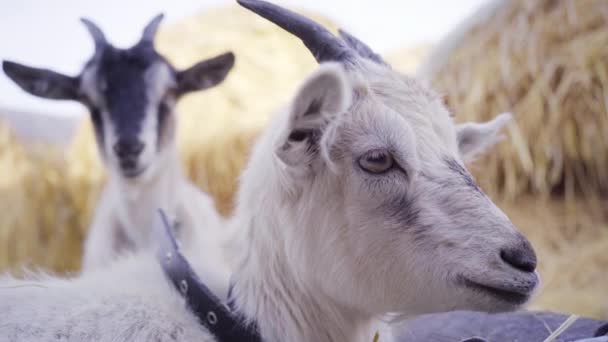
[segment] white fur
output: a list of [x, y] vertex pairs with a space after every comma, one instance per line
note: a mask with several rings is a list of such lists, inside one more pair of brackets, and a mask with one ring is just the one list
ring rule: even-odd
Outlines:
[[[506, 246], [520, 246], [523, 239], [506, 217], [487, 197], [465, 180], [466, 171], [454, 167], [461, 164], [455, 126], [437, 96], [414, 79], [403, 77], [384, 67], [363, 61], [347, 71], [337, 64], [324, 64], [306, 81], [287, 110], [277, 115], [258, 140], [242, 177], [235, 214], [230, 223], [236, 236], [231, 249], [234, 254], [233, 296], [237, 307], [248, 319], [256, 321], [264, 341], [370, 341], [379, 325], [378, 319], [391, 312], [412, 315], [456, 309], [497, 311], [514, 309], [520, 306], [459, 284], [459, 276], [508, 289], [525, 288], [531, 291], [536, 284], [536, 275], [520, 272], [500, 261], [499, 250]], [[210, 340], [183, 305], [150, 256], [142, 255], [116, 262], [113, 267], [88, 273], [72, 280], [45, 279], [20, 281], [9, 279], [0, 282], [0, 336], [44, 342], [55, 334], [62, 334], [68, 342], [91, 336], [100, 341], [148, 340], [175, 341]], [[388, 149], [399, 166], [383, 174], [369, 174], [359, 167], [358, 160], [370, 150]], [[191, 244], [185, 251], [204, 281], [214, 283], [218, 270], [205, 262], [204, 249]], [[304, 128], [308, 135], [305, 140], [289, 133]], [[390, 334], [382, 330], [381, 341], [390, 340]], [[450, 170], [445, 158], [455, 161]]]

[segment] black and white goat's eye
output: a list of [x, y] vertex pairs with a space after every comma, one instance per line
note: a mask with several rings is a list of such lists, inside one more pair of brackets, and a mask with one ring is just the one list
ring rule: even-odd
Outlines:
[[374, 150], [366, 153], [360, 157], [359, 162], [359, 166], [365, 171], [371, 173], [377, 174], [386, 172], [391, 169], [394, 165], [394, 160], [392, 156], [388, 151], [384, 150]]

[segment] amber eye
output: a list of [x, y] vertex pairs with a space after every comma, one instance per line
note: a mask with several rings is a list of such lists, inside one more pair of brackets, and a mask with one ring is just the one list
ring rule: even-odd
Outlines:
[[378, 174], [383, 173], [389, 170], [393, 167], [394, 163], [393, 157], [388, 151], [384, 150], [374, 150], [368, 152], [362, 156], [359, 160], [359, 166], [364, 170], [370, 173]]

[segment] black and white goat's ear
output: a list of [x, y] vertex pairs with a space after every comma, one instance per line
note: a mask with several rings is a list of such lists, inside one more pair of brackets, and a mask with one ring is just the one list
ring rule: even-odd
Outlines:
[[35, 68], [8, 61], [3, 61], [2, 68], [6, 75], [25, 91], [33, 95], [49, 99], [66, 100], [79, 100], [79, 79], [76, 77], [71, 77], [46, 69]]
[[319, 152], [319, 147], [324, 130], [334, 116], [347, 110], [350, 105], [353, 91], [352, 87], [346, 78], [342, 66], [336, 63], [327, 63], [320, 66], [318, 70], [306, 80], [297, 93], [290, 107], [287, 128], [278, 142], [276, 153], [278, 157], [285, 165], [293, 167], [310, 165]]
[[465, 162], [471, 161], [477, 156], [483, 153], [502, 139], [501, 131], [512, 119], [512, 115], [509, 113], [503, 113], [491, 120], [483, 123], [465, 123], [456, 125], [458, 146], [461, 156]]
[[234, 65], [235, 57], [231, 51], [218, 56], [199, 62], [193, 66], [185, 70], [178, 72], [177, 77], [177, 85], [178, 95], [182, 95], [194, 91], [206, 89], [217, 85], [223, 81]]

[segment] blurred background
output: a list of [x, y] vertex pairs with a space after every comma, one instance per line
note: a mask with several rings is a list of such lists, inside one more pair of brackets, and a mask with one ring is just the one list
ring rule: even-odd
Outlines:
[[[305, 12], [333, 30], [342, 26], [384, 55], [394, 68], [405, 73], [417, 73], [432, 83], [444, 96], [457, 121], [486, 120], [508, 110], [516, 116], [502, 143], [489, 155], [469, 166], [484, 189], [531, 240], [539, 255], [542, 289], [531, 307], [608, 319], [608, 1], [602, 0], [436, 0], [414, 1], [380, 0], [322, 1], [284, 0], [277, 3]], [[300, 81], [316, 67], [313, 58], [297, 39], [227, 0], [133, 1], [20, 0], [4, 3], [0, 15], [0, 58], [76, 75], [93, 52], [92, 40], [77, 18], [84, 16], [96, 22], [114, 45], [126, 48], [137, 41], [145, 24], [159, 11], [167, 14], [156, 40], [157, 49], [178, 67], [184, 68], [199, 60], [231, 49], [237, 56], [236, 66], [222, 86], [185, 98], [179, 104], [179, 146], [186, 171], [196, 184], [213, 195], [220, 212], [229, 215], [237, 179], [253, 141], [272, 113], [289, 98]], [[23, 266], [68, 274], [79, 269], [82, 243], [105, 178], [86, 111], [79, 104], [38, 99], [24, 93], [0, 72], [0, 273], [9, 270], [19, 273]]]

